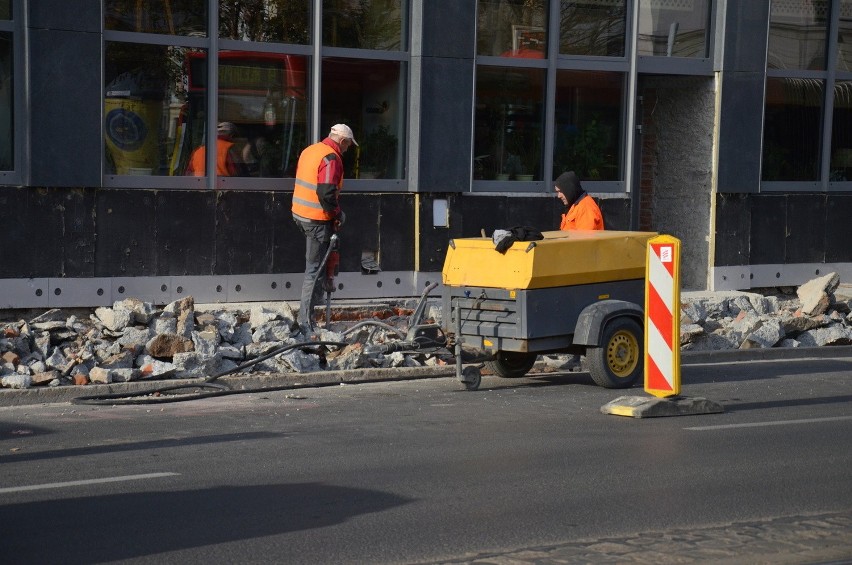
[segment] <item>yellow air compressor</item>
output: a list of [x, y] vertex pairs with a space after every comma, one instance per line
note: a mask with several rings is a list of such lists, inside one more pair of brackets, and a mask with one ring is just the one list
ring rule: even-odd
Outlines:
[[499, 252], [490, 238], [462, 238], [450, 241], [442, 273], [442, 296], [443, 324], [455, 348], [458, 379], [470, 390], [478, 388], [481, 380], [480, 365], [463, 366], [463, 343], [468, 350], [478, 351], [494, 374], [508, 378], [521, 377], [531, 369], [539, 354], [566, 353], [586, 355], [590, 375], [597, 385], [609, 388], [625, 388], [633, 385], [643, 373], [643, 312], [647, 241], [658, 234], [654, 232], [608, 231], [555, 231], [543, 233], [544, 239], [536, 241], [517, 241], [504, 253]]

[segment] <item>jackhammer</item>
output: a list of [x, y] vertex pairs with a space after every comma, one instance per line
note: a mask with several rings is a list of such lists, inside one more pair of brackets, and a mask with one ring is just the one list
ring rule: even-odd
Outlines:
[[325, 278], [323, 284], [326, 295], [326, 319], [325, 328], [329, 330], [331, 319], [331, 295], [336, 289], [335, 278], [339, 273], [339, 268], [340, 256], [338, 247], [339, 245], [339, 237], [336, 233], [331, 236], [328, 250], [325, 257]]

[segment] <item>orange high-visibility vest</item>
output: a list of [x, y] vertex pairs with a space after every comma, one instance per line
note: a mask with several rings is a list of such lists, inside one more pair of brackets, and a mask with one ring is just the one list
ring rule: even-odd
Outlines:
[[[313, 220], [324, 221], [331, 221], [334, 217], [323, 209], [317, 193], [318, 183], [318, 169], [323, 159], [327, 156], [336, 153], [332, 147], [324, 143], [319, 142], [305, 148], [300, 156], [297, 167], [292, 207], [292, 212], [301, 217]], [[342, 186], [342, 176], [338, 183], [338, 191]]]
[[[232, 176], [235, 172], [229, 169], [228, 164], [229, 152], [234, 143], [220, 138], [217, 141], [217, 151], [216, 174], [222, 176]], [[205, 176], [206, 172], [205, 166], [206, 150], [205, 146], [199, 146], [193, 153], [189, 164], [187, 168], [187, 173], [196, 176]]]

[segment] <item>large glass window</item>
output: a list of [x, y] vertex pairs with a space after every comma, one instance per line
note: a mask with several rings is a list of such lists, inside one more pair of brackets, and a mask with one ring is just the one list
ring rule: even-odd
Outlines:
[[223, 38], [238, 40], [274, 42], [297, 44], [308, 44], [310, 40], [310, 10], [311, 0], [220, 0], [219, 15], [219, 35]]
[[[14, 169], [14, 133], [13, 122], [14, 110], [13, 103], [14, 99], [13, 90], [13, 61], [12, 34], [0, 32], [0, 171], [10, 171]], [[8, 1], [5, 6], [7, 13], [9, 10]]]
[[477, 53], [481, 55], [528, 58], [544, 58], [546, 53], [547, 0], [478, 0], [477, 29]]
[[637, 0], [639, 4], [639, 10], [637, 48], [639, 55], [652, 56], [703, 58], [707, 57], [707, 42], [709, 18], [709, 0]]
[[623, 57], [625, 52], [626, 0], [600, 0], [596, 2], [588, 2], [588, 0], [560, 0], [560, 42], [559, 53], [566, 55], [595, 56], [610, 56]]
[[404, 41], [406, 20], [403, 16], [405, 12], [402, 0], [323, 0], [323, 46], [385, 50], [401, 50], [405, 48]]
[[[229, 134], [227, 142], [233, 144], [231, 151], [236, 176], [271, 177], [294, 177], [299, 153], [307, 143], [308, 134], [307, 57], [273, 53], [242, 51], [221, 51], [219, 57], [218, 123], [233, 124], [233, 132]], [[202, 89], [196, 94], [204, 99], [206, 89]], [[196, 59], [199, 66], [204, 64], [203, 56]], [[196, 96], [193, 91], [190, 100]]]
[[827, 39], [828, 0], [789, 0], [782, 2], [775, 0], [771, 4], [767, 67], [774, 69], [825, 70], [826, 66], [825, 60]]
[[146, 1], [134, 0], [104, 0], [105, 29], [110, 30], [182, 35], [207, 36], [207, 0], [150, 0]]
[[353, 146], [344, 156], [346, 178], [366, 178], [400, 179], [405, 177], [404, 145], [406, 116], [405, 66], [403, 62], [360, 59], [326, 58], [322, 62], [322, 84], [321, 137], [328, 133], [331, 126], [337, 123], [345, 123], [352, 128], [359, 146]]
[[558, 71], [557, 76], [555, 137], [552, 174], [554, 179], [563, 172], [573, 170], [584, 180], [600, 181], [620, 180], [621, 134], [621, 116], [624, 76], [620, 73], [584, 71]]
[[825, 85], [824, 80], [788, 78], [768, 78], [766, 88], [766, 105], [764, 123], [764, 143], [762, 169], [762, 180], [767, 181], [815, 181], [819, 179], [821, 128]]
[[840, 6], [840, 16], [838, 28], [838, 55], [836, 67], [836, 71], [847, 72], [852, 72], [852, 0], [842, 0]]
[[478, 66], [476, 74], [476, 110], [474, 146], [475, 163], [474, 178], [481, 180], [542, 180], [543, 118], [545, 71], [541, 69], [507, 68], [488, 66]]
[[836, 81], [834, 91], [834, 108], [832, 124], [832, 147], [830, 181], [852, 181], [852, 130], [850, 126], [852, 122], [852, 80]]
[[191, 149], [201, 144], [205, 136], [206, 118], [206, 51], [173, 46], [114, 42], [107, 42], [105, 50], [105, 95], [104, 99], [105, 174], [171, 176], [185, 174], [189, 162]]

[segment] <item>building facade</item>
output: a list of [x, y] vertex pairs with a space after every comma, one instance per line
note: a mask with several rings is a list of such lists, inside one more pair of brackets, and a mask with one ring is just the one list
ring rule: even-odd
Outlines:
[[[557, 229], [562, 210], [551, 185], [560, 172], [574, 169], [602, 206], [608, 229], [668, 232], [682, 240], [682, 286], [689, 291], [794, 286], [832, 270], [852, 281], [849, 217], [852, 201], [852, 0], [72, 0], [0, 0], [0, 307], [23, 308], [107, 305], [130, 296], [163, 304], [190, 294], [200, 303], [297, 299], [304, 265], [304, 241], [289, 215], [296, 163], [301, 148], [324, 137], [333, 123], [349, 123], [360, 145], [344, 155], [346, 178], [341, 202], [348, 218], [343, 230], [337, 298], [417, 296], [427, 284], [438, 282], [448, 242], [525, 224], [543, 231]], [[216, 143], [216, 125], [233, 123], [237, 174], [219, 175], [212, 151], [200, 172], [187, 167], [196, 150]]]

